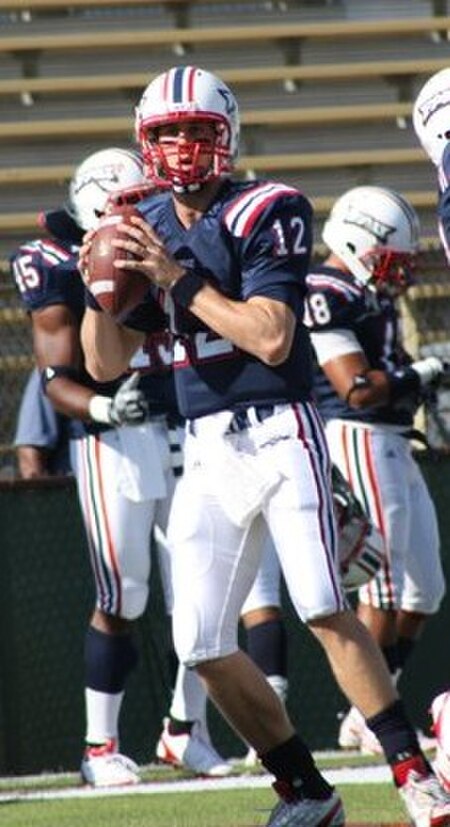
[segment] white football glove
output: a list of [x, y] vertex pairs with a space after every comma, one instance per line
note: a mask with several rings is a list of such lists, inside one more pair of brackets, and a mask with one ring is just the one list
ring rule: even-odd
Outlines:
[[139, 425], [146, 421], [149, 415], [148, 403], [144, 393], [137, 387], [140, 377], [138, 372], [133, 372], [122, 384], [112, 398], [99, 395], [93, 396], [89, 403], [89, 412], [92, 419], [97, 422], [112, 425], [116, 427], [123, 425]]
[[412, 363], [410, 366], [418, 375], [420, 380], [421, 388], [425, 388], [429, 385], [439, 380], [445, 371], [445, 366], [441, 359], [435, 356], [430, 356]]

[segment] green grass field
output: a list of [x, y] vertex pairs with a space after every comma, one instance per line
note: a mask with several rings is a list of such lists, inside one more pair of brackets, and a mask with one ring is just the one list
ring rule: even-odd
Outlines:
[[[198, 792], [150, 794], [136, 794], [85, 799], [81, 797], [67, 800], [28, 802], [0, 803], [0, 827], [263, 827], [267, 822], [269, 812], [275, 801], [274, 795], [270, 789], [252, 789], [223, 791], [207, 791]], [[405, 823], [405, 814], [399, 798], [391, 784], [343, 784], [339, 788], [344, 801], [348, 823], [373, 825]]]
[[[274, 802], [274, 795], [268, 790], [221, 791], [193, 793], [150, 795], [135, 795], [86, 800], [75, 799], [59, 801], [25, 802], [10, 804], [0, 804], [0, 825], [7, 827], [261, 827], [267, 823], [269, 811]], [[348, 823], [380, 824], [405, 822], [405, 814], [397, 794], [391, 785], [384, 784], [344, 785], [340, 788], [346, 809]]]

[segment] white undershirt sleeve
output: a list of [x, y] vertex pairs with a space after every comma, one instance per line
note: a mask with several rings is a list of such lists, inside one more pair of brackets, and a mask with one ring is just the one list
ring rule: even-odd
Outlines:
[[351, 353], [359, 352], [364, 353], [356, 337], [352, 331], [347, 329], [333, 329], [335, 330], [311, 333], [311, 338], [316, 354], [319, 365], [323, 365], [332, 359]]

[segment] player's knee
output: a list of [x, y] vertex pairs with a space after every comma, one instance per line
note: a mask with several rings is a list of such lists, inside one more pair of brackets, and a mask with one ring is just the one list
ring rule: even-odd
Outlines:
[[412, 595], [406, 591], [401, 600], [401, 610], [408, 612], [412, 612], [422, 614], [428, 616], [436, 614], [439, 610], [444, 597], [446, 593], [446, 582], [442, 570], [439, 569], [434, 572], [434, 576], [431, 581], [427, 584], [427, 588], [417, 589]]
[[430, 614], [434, 614], [437, 613], [446, 594], [446, 582], [443, 575], [438, 584], [432, 597]]
[[188, 668], [193, 668], [202, 667], [204, 664], [224, 658], [238, 651], [238, 644], [237, 637], [219, 641], [215, 639], [210, 641], [200, 641], [197, 639], [190, 640], [184, 635], [177, 635], [175, 630], [174, 639], [174, 643], [177, 656], [181, 663]]
[[121, 617], [130, 621], [135, 620], [141, 616], [145, 610], [148, 598], [148, 585], [131, 581], [123, 586], [122, 603], [120, 613]]
[[402, 606], [403, 611], [413, 612], [429, 616], [436, 614], [439, 610], [445, 594], [445, 586], [443, 585], [441, 589], [432, 595], [428, 595], [426, 599], [414, 602], [414, 605]]
[[192, 611], [185, 612], [175, 604], [176, 608], [173, 617], [173, 639], [176, 652], [180, 662], [187, 667], [195, 667], [201, 663], [230, 655], [238, 650], [238, 628], [237, 617], [235, 624], [230, 622], [220, 624], [220, 629], [217, 625], [217, 621], [212, 612], [208, 615]]

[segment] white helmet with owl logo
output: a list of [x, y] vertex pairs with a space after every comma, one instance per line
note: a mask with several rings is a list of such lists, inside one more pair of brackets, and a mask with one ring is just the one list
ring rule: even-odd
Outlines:
[[416, 99], [413, 110], [413, 125], [418, 138], [425, 151], [435, 165], [439, 166], [444, 151], [450, 139], [450, 68], [445, 68], [433, 75], [423, 86]]
[[420, 225], [416, 212], [405, 198], [391, 189], [375, 186], [363, 186], [349, 190], [336, 201], [324, 226], [322, 236], [325, 243], [332, 252], [341, 259], [358, 281], [370, 287], [377, 289], [381, 287], [397, 289], [410, 283], [411, 272], [419, 244]]
[[112, 194], [124, 191], [140, 193], [145, 184], [144, 166], [141, 157], [135, 152], [118, 148], [108, 148], [89, 155], [76, 169], [69, 186], [69, 198], [67, 210], [80, 228], [84, 230], [97, 228], [99, 221], [105, 210], [108, 200]]

